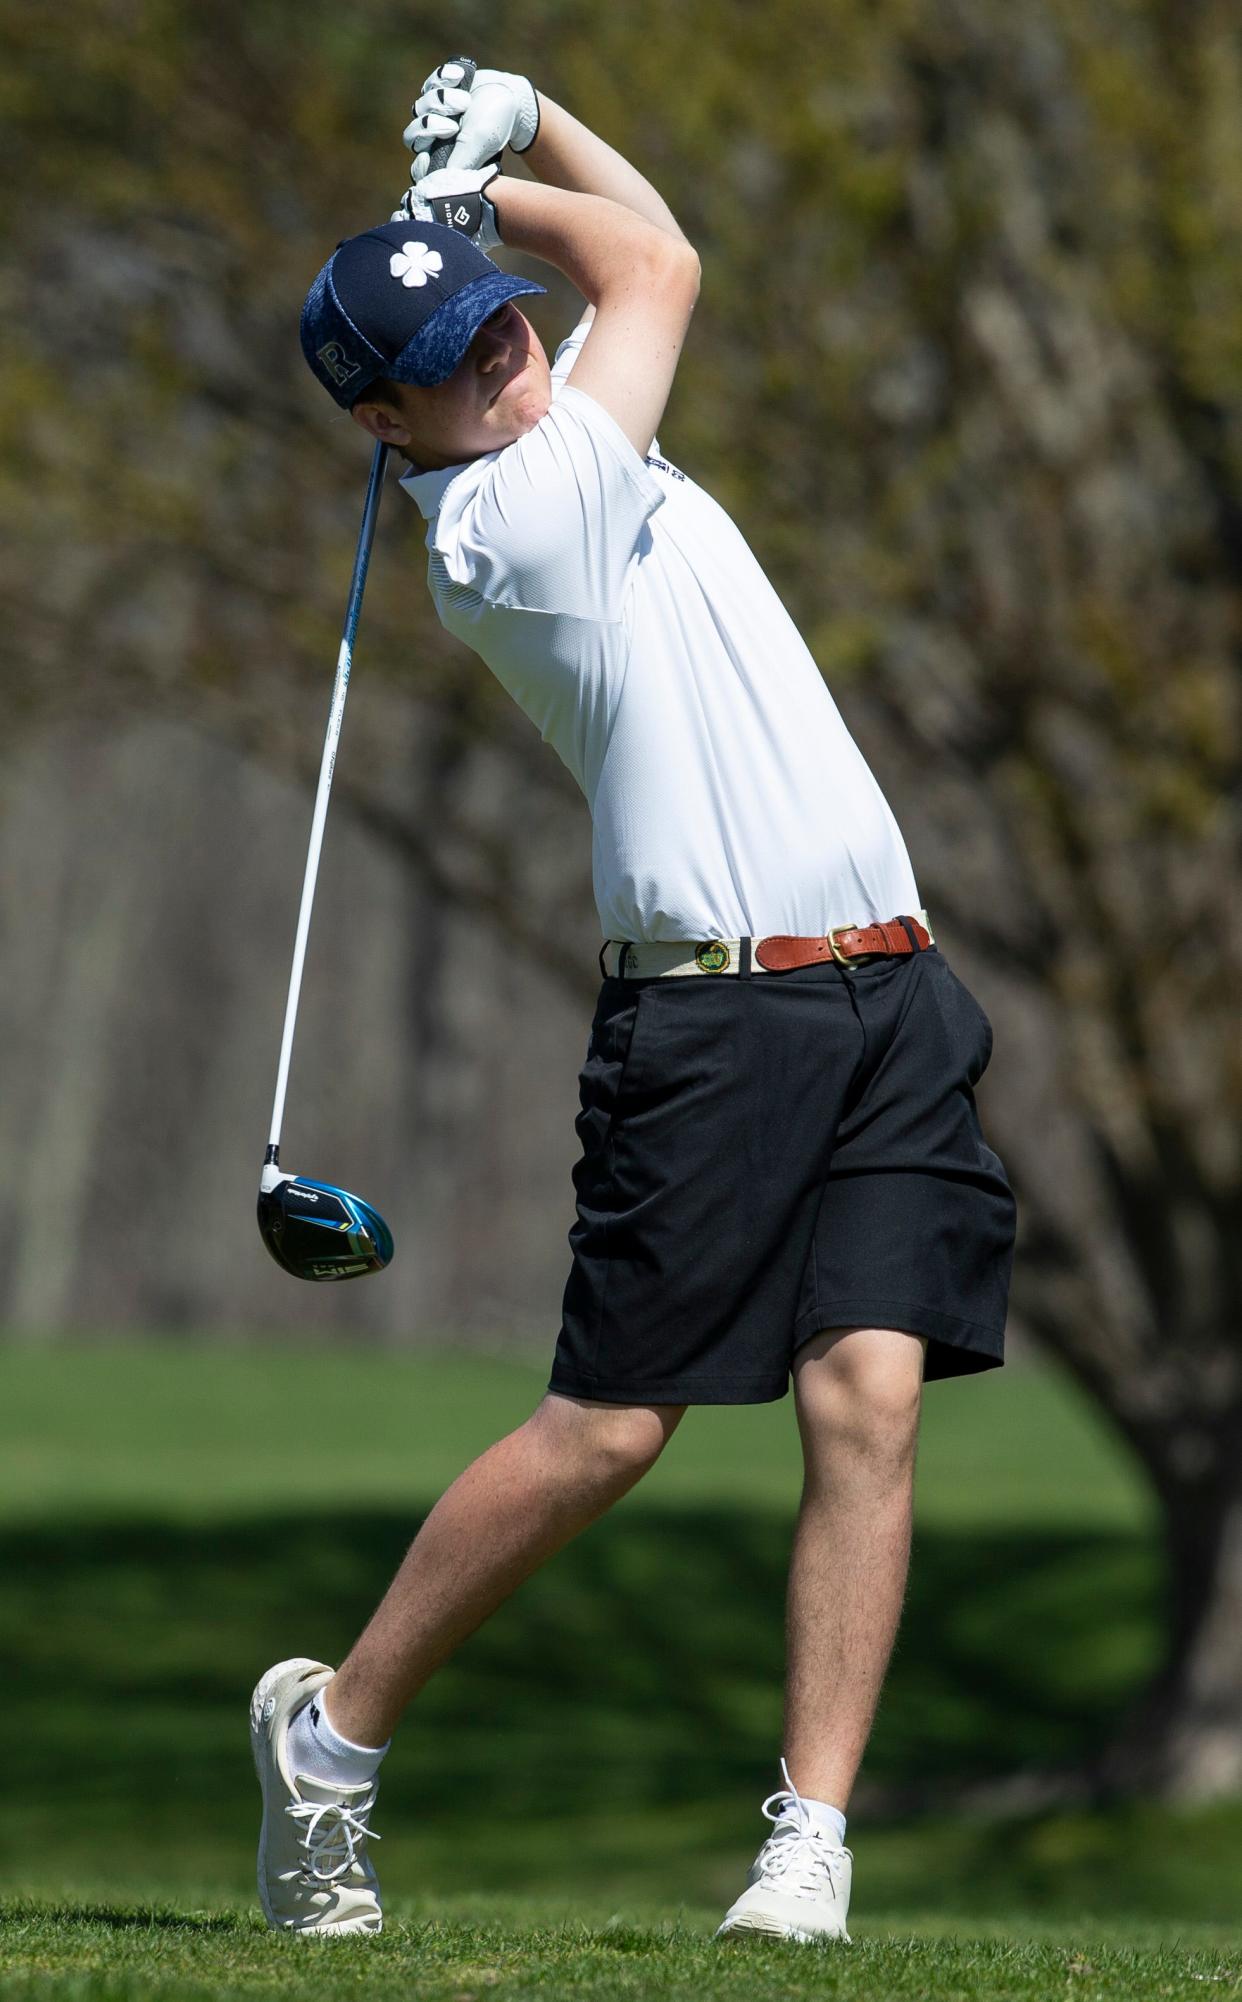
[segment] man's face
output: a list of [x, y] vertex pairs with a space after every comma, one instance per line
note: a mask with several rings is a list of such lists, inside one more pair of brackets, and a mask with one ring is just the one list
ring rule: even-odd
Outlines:
[[365, 391], [350, 414], [372, 435], [395, 447], [425, 471], [466, 463], [511, 443], [534, 427], [546, 415], [551, 403], [550, 371], [546, 353], [532, 325], [511, 300], [495, 312], [478, 330], [457, 369], [443, 383], [429, 388], [397, 383], [378, 401], [369, 401]]

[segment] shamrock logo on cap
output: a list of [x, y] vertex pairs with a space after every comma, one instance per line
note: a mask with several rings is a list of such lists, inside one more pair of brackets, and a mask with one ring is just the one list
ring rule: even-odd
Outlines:
[[429, 275], [438, 276], [444, 263], [441, 254], [423, 242], [411, 241], [405, 243], [400, 250], [393, 253], [390, 259], [390, 273], [408, 288], [425, 285]]

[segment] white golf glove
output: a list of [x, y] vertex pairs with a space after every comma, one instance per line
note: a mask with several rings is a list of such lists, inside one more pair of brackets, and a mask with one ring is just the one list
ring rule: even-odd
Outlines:
[[412, 109], [415, 114], [403, 134], [404, 142], [415, 153], [410, 176], [417, 186], [430, 173], [430, 150], [447, 140], [454, 142], [450, 165], [454, 168], [476, 169], [498, 158], [507, 144], [516, 152], [525, 152], [538, 134], [539, 108], [535, 89], [527, 77], [488, 69], [478, 69], [468, 90], [461, 87], [461, 64], [448, 60], [430, 75]]
[[499, 175], [499, 167], [493, 162], [479, 169], [465, 171], [450, 167], [426, 175], [407, 191], [390, 220], [430, 221], [449, 227], [463, 234], [485, 253], [501, 245], [496, 209], [483, 190]]

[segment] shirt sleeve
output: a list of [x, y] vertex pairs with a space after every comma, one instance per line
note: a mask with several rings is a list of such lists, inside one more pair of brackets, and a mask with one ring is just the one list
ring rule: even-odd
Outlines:
[[588, 303], [573, 330], [558, 346], [551, 369], [553, 397], [557, 395], [575, 365], [594, 320], [595, 308], [593, 304]]
[[481, 478], [448, 490], [436, 522], [432, 547], [441, 554], [450, 579], [498, 607], [560, 613], [597, 621], [620, 621], [631, 577], [647, 539], [647, 521], [664, 499], [663, 489], [615, 421], [593, 397], [565, 383], [545, 416], [530, 432], [491, 457]]

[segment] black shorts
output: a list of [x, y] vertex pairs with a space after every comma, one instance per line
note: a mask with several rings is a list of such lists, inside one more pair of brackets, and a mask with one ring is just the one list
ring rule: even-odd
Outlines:
[[927, 1338], [926, 1379], [963, 1374], [1001, 1363], [1016, 1208], [1001, 1162], [983, 1141], [972, 1091], [991, 1057], [992, 1031], [985, 1014], [936, 948], [907, 957], [869, 960], [847, 970], [833, 963], [751, 978], [727, 975], [604, 980], [581, 1076], [573, 1258], [550, 1389], [582, 1398], [635, 1403], [749, 1403], [782, 1397], [796, 1349], [822, 1329], [855, 1325], [895, 1328]]

